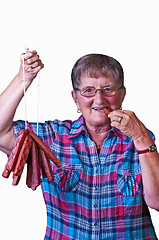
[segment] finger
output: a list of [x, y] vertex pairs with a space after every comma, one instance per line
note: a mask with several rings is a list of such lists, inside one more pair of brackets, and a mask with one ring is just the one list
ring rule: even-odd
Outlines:
[[33, 55], [30, 57], [26, 59], [25, 60], [25, 64], [26, 64], [30, 65], [39, 60], [39, 56], [40, 55], [36, 54], [34, 55]]
[[43, 65], [40, 59], [37, 60], [39, 61], [33, 62], [30, 66], [30, 68], [33, 69], [39, 66]]
[[117, 123], [118, 127], [120, 125], [124, 126], [122, 125], [125, 125], [126, 121], [126, 119], [124, 115], [116, 115], [114, 116], [113, 116], [109, 119], [111, 119], [111, 123], [114, 125], [115, 124], [116, 125]]
[[37, 54], [37, 52], [38, 51], [34, 50], [30, 52], [32, 52], [32, 54]]
[[20, 61], [23, 62], [21, 61], [26, 60], [33, 56], [33, 53], [31, 52], [27, 52], [29, 53], [22, 53], [20, 56]]
[[110, 117], [112, 123], [113, 121], [117, 122], [120, 120], [118, 119], [124, 118], [118, 115], [114, 115]]
[[119, 115], [125, 112], [122, 110], [116, 109], [118, 110], [114, 110], [107, 115], [110, 116], [110, 117], [114, 115]]
[[40, 60], [38, 64], [37, 62], [32, 65], [31, 66], [32, 71], [37, 72], [41, 70], [43, 67], [44, 69], [44, 65]]
[[34, 74], [34, 75], [38, 73], [44, 66], [44, 64], [41, 64], [36, 67], [34, 67], [30, 65], [25, 66], [25, 72], [28, 74]]
[[25, 70], [28, 72], [32, 73], [36, 73], [41, 69], [45, 66], [44, 65], [38, 57], [38, 55], [36, 56], [31, 58], [24, 62], [25, 64]]
[[37, 75], [40, 70], [44, 67], [44, 64], [42, 64], [40, 65], [35, 68], [30, 68], [32, 69], [28, 72], [35, 75]]
[[121, 124], [121, 122], [125, 121], [124, 120], [124, 116], [120, 114], [121, 115], [115, 115], [107, 116], [110, 118], [111, 122], [117, 122]]
[[120, 130], [124, 129], [123, 128], [122, 124], [116, 121], [112, 121], [114, 122], [111, 122], [111, 126], [116, 128]]
[[112, 121], [118, 121], [119, 117], [121, 117], [123, 119], [127, 119], [129, 111], [125, 110], [115, 110], [111, 112], [108, 116]]
[[21, 62], [22, 61], [25, 60], [26, 63], [30, 64], [32, 60], [33, 61], [36, 61], [39, 57], [39, 55], [38, 55], [36, 50], [32, 50], [34, 51], [29, 51], [25, 53], [22, 53], [20, 57]]

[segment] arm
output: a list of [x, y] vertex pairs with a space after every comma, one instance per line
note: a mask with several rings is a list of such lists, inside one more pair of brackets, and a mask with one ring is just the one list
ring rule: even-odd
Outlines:
[[[136, 116], [133, 112], [129, 111], [124, 111], [116, 110], [109, 114], [109, 116], [111, 120], [111, 124], [112, 126], [117, 128], [121, 131], [126, 135], [132, 138], [136, 149], [139, 150], [143, 150], [148, 148], [153, 142], [152, 138], [151, 138], [150, 134], [144, 125]], [[159, 211], [159, 159], [159, 155], [157, 151], [153, 152], [150, 152], [142, 154], [139, 154], [139, 159], [141, 167], [144, 190], [145, 196], [145, 200], [148, 206], [155, 209]], [[118, 120], [121, 116], [122, 120], [119, 124]]]
[[44, 65], [42, 63], [36, 51], [32, 51], [21, 55], [21, 61], [20, 68], [18, 73], [9, 85], [3, 92], [0, 96], [0, 150], [8, 154], [10, 154], [11, 150], [14, 146], [15, 138], [13, 130], [13, 119], [17, 108], [24, 94], [24, 90], [23, 71], [23, 67], [22, 63], [24, 58], [25, 70], [25, 86], [26, 90], [27, 90], [36, 76], [38, 72], [42, 69]]

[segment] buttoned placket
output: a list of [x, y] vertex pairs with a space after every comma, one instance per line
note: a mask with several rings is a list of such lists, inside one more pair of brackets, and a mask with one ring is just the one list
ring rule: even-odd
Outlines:
[[101, 215], [100, 197], [100, 193], [101, 177], [101, 170], [100, 155], [98, 157], [98, 151], [97, 153], [98, 163], [100, 163], [96, 166], [95, 173], [96, 177], [96, 181], [94, 185], [94, 187], [95, 195], [98, 196], [94, 201], [93, 204], [93, 208], [96, 209], [95, 214], [96, 212], [95, 218], [93, 223], [93, 227], [97, 229], [94, 230], [99, 233], [97, 234], [95, 239], [98, 240], [100, 239], [100, 233]]
[[[101, 158], [100, 158], [102, 155], [103, 146], [107, 145], [108, 146], [110, 147], [111, 145], [111, 138], [109, 142], [108, 140], [108, 137], [106, 138], [104, 142], [99, 155], [97, 153], [98, 157], [98, 162], [99, 164], [97, 168], [96, 169], [96, 174], [98, 175], [97, 180], [98, 196], [98, 217], [99, 221], [97, 226], [97, 224], [95, 224], [97, 228], [98, 226], [98, 232], [99, 234], [97, 240], [100, 240], [101, 238], [100, 231], [101, 233], [101, 204], [102, 206], [101, 201], [101, 180], [103, 172], [103, 167], [102, 169], [103, 160], [101, 164]], [[107, 153], [105, 151], [105, 157], [104, 159], [106, 160]], [[107, 142], [107, 144], [104, 143]]]

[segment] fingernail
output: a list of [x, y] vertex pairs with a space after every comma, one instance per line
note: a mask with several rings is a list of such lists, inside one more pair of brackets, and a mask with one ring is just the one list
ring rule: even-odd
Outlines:
[[33, 56], [32, 55], [32, 52], [28, 52], [27, 55], [29, 57]]

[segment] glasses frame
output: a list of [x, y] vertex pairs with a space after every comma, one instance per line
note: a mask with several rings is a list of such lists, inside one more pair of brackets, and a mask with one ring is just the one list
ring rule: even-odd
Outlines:
[[75, 91], [79, 91], [81, 95], [81, 96], [86, 97], [88, 98], [93, 97], [95, 96], [98, 90], [100, 90], [104, 96], [111, 97], [111, 96], [115, 96], [116, 95], [118, 90], [122, 89], [124, 86], [122, 86], [116, 89], [115, 87], [115, 94], [111, 95], [107, 94], [109, 95], [103, 93], [103, 89], [108, 87], [104, 87], [100, 89], [96, 89], [94, 87], [90, 87], [90, 88], [94, 88], [95, 89], [94, 93], [94, 95], [90, 96], [86, 96], [81, 93], [84, 88], [83, 89], [75, 88], [74, 89]]

